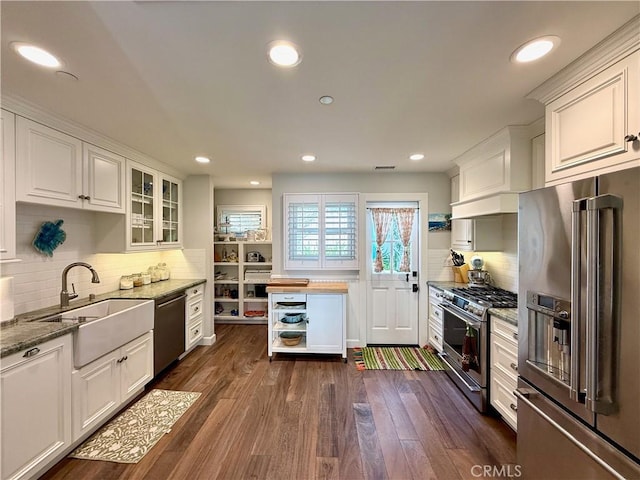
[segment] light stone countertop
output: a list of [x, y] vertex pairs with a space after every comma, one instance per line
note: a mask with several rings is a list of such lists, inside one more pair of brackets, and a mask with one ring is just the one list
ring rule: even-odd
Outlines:
[[489, 308], [488, 312], [490, 316], [495, 316], [515, 326], [518, 326], [518, 308]]
[[156, 299], [206, 282], [206, 279], [172, 279], [126, 290], [118, 290], [98, 295], [91, 300], [85, 298], [73, 301], [69, 307], [54, 306], [18, 315], [12, 320], [4, 322], [0, 325], [0, 358], [31, 347], [60, 336], [73, 332], [78, 328], [78, 324], [69, 324], [58, 322], [41, 322], [37, 321], [48, 317], [55, 316], [74, 309], [109, 299]]

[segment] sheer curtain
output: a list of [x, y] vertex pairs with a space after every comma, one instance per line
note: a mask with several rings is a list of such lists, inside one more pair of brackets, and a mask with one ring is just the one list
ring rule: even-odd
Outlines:
[[395, 209], [387, 208], [371, 208], [371, 213], [376, 235], [376, 255], [374, 265], [374, 272], [378, 273], [383, 271], [383, 265], [381, 247], [386, 239], [394, 212]]
[[394, 212], [400, 233], [400, 239], [403, 246], [403, 256], [399, 271], [402, 272], [409, 272], [410, 268], [409, 247], [415, 214], [415, 208], [396, 208]]

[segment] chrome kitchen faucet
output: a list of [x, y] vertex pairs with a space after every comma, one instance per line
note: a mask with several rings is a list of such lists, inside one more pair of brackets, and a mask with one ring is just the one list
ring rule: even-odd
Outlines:
[[76, 266], [81, 266], [85, 267], [91, 271], [92, 275], [91, 283], [101, 283], [97, 272], [90, 264], [83, 262], [75, 262], [65, 267], [62, 273], [62, 290], [60, 294], [60, 306], [65, 307], [69, 306], [69, 300], [76, 298], [78, 295], [75, 291], [75, 287], [72, 282], [72, 291], [71, 293], [67, 291], [67, 276], [70, 269]]

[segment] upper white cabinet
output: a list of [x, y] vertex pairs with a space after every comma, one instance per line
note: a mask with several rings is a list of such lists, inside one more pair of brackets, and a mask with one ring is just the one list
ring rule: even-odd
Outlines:
[[125, 216], [104, 215], [96, 219], [94, 226], [96, 233], [97, 250], [101, 252], [121, 252], [181, 248], [182, 244], [182, 181], [164, 174], [145, 165], [127, 159], [126, 189], [128, 206]]
[[451, 237], [451, 246], [454, 250], [471, 251], [501, 251], [503, 247], [502, 222], [503, 217], [500, 215], [471, 219], [462, 219], [452, 220]]
[[466, 201], [498, 193], [524, 191], [530, 189], [530, 131], [529, 127], [508, 126], [455, 160], [459, 167], [459, 201]]
[[175, 248], [181, 244], [181, 214], [182, 182], [138, 163], [129, 161], [128, 168], [127, 188], [130, 204], [128, 215], [127, 244], [129, 249], [168, 248]]
[[623, 59], [546, 105], [546, 126], [549, 139], [546, 148], [546, 163], [545, 174], [546, 182], [565, 181], [571, 177], [582, 174], [595, 174], [631, 166], [631, 162], [640, 159], [640, 79], [640, 50]]
[[3, 358], [0, 374], [1, 386], [0, 390], [2, 415], [1, 422], [2, 462], [1, 467], [2, 479], [21, 479], [36, 478], [39, 471], [59, 456], [70, 446], [72, 441], [71, 395], [72, 347], [72, 335], [68, 334]]
[[16, 121], [16, 199], [19, 201], [118, 213], [124, 213], [124, 158], [92, 145], [85, 144], [79, 139], [17, 115]]
[[83, 186], [85, 207], [92, 210], [116, 213], [125, 213], [125, 197], [124, 193], [125, 177], [125, 158], [96, 146], [83, 142]]
[[0, 120], [2, 124], [0, 131], [0, 185], [2, 188], [2, 193], [0, 193], [0, 260], [13, 260], [16, 256], [16, 220], [15, 197], [15, 115], [4, 110], [0, 110]]
[[466, 152], [455, 160], [459, 167], [459, 178], [452, 181], [452, 187], [457, 184], [459, 193], [457, 198], [452, 194], [452, 218], [471, 218], [481, 216], [517, 212], [518, 202], [518, 192], [530, 190], [531, 186], [531, 148], [532, 126], [508, 126]]

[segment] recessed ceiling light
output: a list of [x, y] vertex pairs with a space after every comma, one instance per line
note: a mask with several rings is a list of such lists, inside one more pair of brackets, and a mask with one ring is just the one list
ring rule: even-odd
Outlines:
[[333, 103], [334, 102], [334, 98], [330, 96], [326, 95], [319, 97], [319, 102], [324, 105], [329, 105]]
[[527, 63], [541, 58], [549, 53], [560, 44], [560, 37], [550, 35], [550, 36], [539, 37], [526, 43], [515, 50], [511, 56], [511, 61], [518, 63]]
[[268, 57], [271, 63], [283, 67], [293, 67], [299, 64], [302, 58], [298, 48], [290, 42], [284, 41], [274, 41], [269, 44]]
[[210, 159], [208, 157], [202, 156], [196, 156], [195, 159], [196, 162], [204, 164], [210, 163]]
[[41, 66], [52, 68], [58, 68], [63, 64], [56, 57], [47, 51], [37, 46], [19, 42], [13, 42], [12, 45], [13, 49], [19, 54], [26, 59]]
[[255, 186], [260, 185], [260, 182], [258, 181], [257, 181], [254, 180], [249, 182], [250, 184]]
[[409, 156], [409, 158], [410, 160], [417, 161], [424, 159], [425, 155], [420, 153], [416, 153]]
[[302, 156], [301, 159], [306, 162], [312, 162], [316, 160], [316, 155], [306, 154]]

